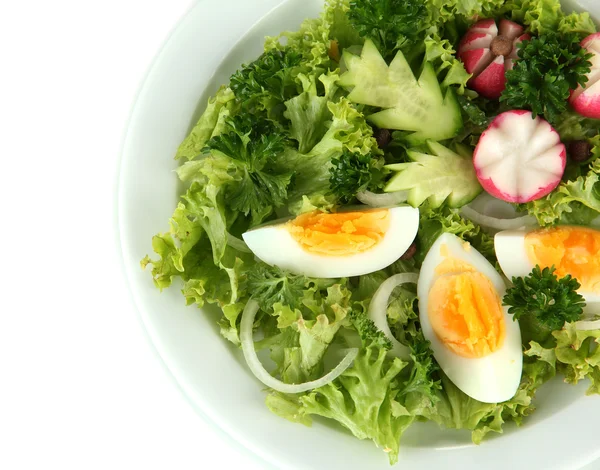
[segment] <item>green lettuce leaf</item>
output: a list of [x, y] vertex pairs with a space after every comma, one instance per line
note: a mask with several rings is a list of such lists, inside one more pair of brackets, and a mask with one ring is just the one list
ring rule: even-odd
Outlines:
[[577, 34], [583, 37], [592, 34], [596, 32], [596, 26], [594, 22], [591, 18], [588, 12], [582, 12], [580, 13], [574, 12], [560, 19], [558, 31], [563, 34]]
[[339, 78], [338, 74], [328, 73], [318, 77], [324, 88], [324, 94], [320, 97], [317, 91], [317, 81], [315, 76], [299, 75], [304, 91], [295, 97], [285, 102], [286, 111], [283, 115], [291, 121], [290, 136], [298, 142], [298, 149], [300, 153], [308, 153], [324, 135], [327, 130], [326, 124], [331, 118], [332, 114], [328, 107], [329, 102], [337, 90], [335, 83]]
[[600, 347], [600, 330], [592, 330], [582, 331], [577, 329], [576, 323], [566, 323], [563, 328], [552, 333], [555, 339], [555, 345], [551, 347], [544, 347], [535, 342], [531, 342], [531, 348], [524, 353], [530, 357], [537, 359], [537, 364], [542, 364], [546, 369], [545, 375], [554, 375], [557, 371], [563, 374], [567, 383], [576, 384], [581, 380], [588, 379], [590, 383], [587, 394], [600, 394]]
[[176, 159], [192, 160], [201, 154], [203, 149], [210, 138], [217, 136], [223, 131], [224, 121], [231, 113], [234, 106], [234, 93], [229, 87], [222, 86], [214, 97], [211, 97], [208, 102], [207, 107], [190, 133], [180, 145], [175, 156]]
[[565, 375], [565, 381], [568, 383], [577, 384], [580, 380], [587, 379], [591, 382], [587, 392], [588, 395], [595, 394], [600, 394], [600, 330], [579, 331], [574, 323], [567, 323], [562, 330], [557, 331], [553, 333], [557, 343], [555, 351], [556, 358], [559, 370]]
[[588, 174], [579, 177], [573, 181], [562, 182], [557, 189], [544, 198], [528, 203], [524, 206], [530, 214], [535, 217], [540, 225], [545, 226], [561, 222], [588, 225], [591, 221], [600, 216], [600, 159], [596, 159], [593, 163]]
[[331, 170], [334, 160], [340, 157], [345, 150], [363, 155], [371, 154], [379, 163], [373, 166], [383, 166], [382, 154], [373, 135], [373, 130], [367, 123], [364, 115], [345, 98], [341, 98], [338, 102], [327, 101], [327, 106], [332, 118], [324, 124], [325, 132], [322, 137], [306, 155], [289, 148], [278, 160], [273, 162], [275, 172], [294, 172], [294, 185], [288, 193], [288, 208], [291, 213], [299, 213], [316, 208], [324, 208], [331, 207], [337, 200], [330, 187]]
[[386, 360], [386, 350], [367, 348], [362, 350], [350, 369], [346, 370], [335, 382], [315, 390], [299, 399], [304, 407], [303, 412], [308, 415], [318, 415], [335, 420], [352, 432], [358, 439], [371, 439], [389, 455], [390, 464], [397, 462], [400, 437], [415, 419], [396, 399], [397, 391], [398, 375], [408, 364], [398, 359], [391, 361]]
[[461, 391], [442, 373], [442, 390], [438, 392], [438, 399], [433, 408], [425, 408], [424, 416], [447, 428], [454, 429], [466, 429], [472, 431], [472, 441], [478, 445], [489, 432], [502, 433], [504, 424], [509, 421], [513, 421], [518, 425], [522, 424], [523, 418], [531, 414], [535, 410], [532, 400], [539, 386], [552, 377], [552, 370], [544, 363], [536, 362], [525, 364], [521, 383], [515, 395], [511, 400], [497, 404], [483, 403], [473, 399]]
[[447, 39], [443, 39], [436, 33], [432, 33], [425, 38], [425, 60], [431, 62], [434, 66], [440, 82], [441, 87], [444, 89], [452, 85], [458, 86], [459, 93], [462, 95], [465, 90], [467, 82], [471, 76], [466, 70], [462, 62], [455, 57], [456, 51], [452, 43]]
[[496, 261], [493, 238], [483, 231], [480, 226], [462, 217], [456, 209], [452, 209], [445, 207], [434, 209], [425, 207], [420, 210], [421, 215], [419, 231], [417, 237], [417, 252], [414, 259], [419, 263], [423, 261], [425, 256], [435, 241], [441, 234], [446, 232], [451, 233], [468, 242], [491, 262], [495, 263]]

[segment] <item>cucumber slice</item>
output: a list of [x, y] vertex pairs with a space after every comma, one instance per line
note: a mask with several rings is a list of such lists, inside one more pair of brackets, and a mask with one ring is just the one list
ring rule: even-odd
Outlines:
[[427, 142], [430, 153], [422, 153], [411, 150], [406, 151], [412, 162], [386, 165], [388, 169], [399, 172], [391, 178], [384, 190], [385, 192], [408, 191], [408, 203], [415, 207], [419, 206], [427, 199], [433, 208], [441, 206], [446, 201], [450, 207], [462, 207], [470, 202], [481, 193], [482, 188], [478, 181], [472, 161], [472, 155], [462, 146], [460, 154], [453, 151], [434, 141]]
[[402, 53], [399, 51], [389, 67], [371, 40], [366, 40], [360, 57], [344, 51], [344, 61], [348, 69], [341, 77], [337, 84], [351, 90], [347, 98], [353, 102], [383, 108], [380, 112], [368, 116], [368, 120], [378, 127], [413, 132], [405, 138], [410, 145], [417, 145], [429, 140], [444, 140], [454, 137], [462, 127], [462, 119], [459, 104], [451, 87], [443, 94], [432, 65], [428, 62], [424, 64], [422, 72], [418, 81]]

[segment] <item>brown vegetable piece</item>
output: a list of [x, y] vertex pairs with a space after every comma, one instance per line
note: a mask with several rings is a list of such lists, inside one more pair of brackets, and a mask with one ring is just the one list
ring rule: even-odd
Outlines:
[[579, 140], [567, 143], [567, 150], [569, 157], [572, 161], [577, 163], [581, 163], [589, 159], [591, 155], [591, 147], [588, 141], [584, 140]]
[[416, 253], [417, 249], [416, 244], [414, 241], [409, 247], [405, 253], [399, 258], [404, 261], [412, 259]]
[[388, 129], [376, 129], [374, 132], [374, 136], [377, 142], [379, 148], [384, 148], [388, 146], [392, 139], [392, 134], [390, 130]]
[[333, 60], [337, 62], [341, 61], [340, 60], [340, 55], [339, 44], [337, 40], [331, 40], [328, 52], [329, 57]]
[[506, 57], [510, 55], [513, 49], [513, 42], [507, 37], [500, 35], [492, 40], [490, 48], [492, 53], [496, 56], [504, 56]]

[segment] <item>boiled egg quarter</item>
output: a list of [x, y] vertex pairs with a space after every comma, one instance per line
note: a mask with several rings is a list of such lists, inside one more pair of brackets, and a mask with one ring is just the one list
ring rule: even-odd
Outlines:
[[334, 278], [363, 275], [385, 268], [402, 256], [411, 245], [417, 233], [419, 222], [419, 210], [408, 206], [382, 209], [368, 209], [334, 213], [312, 212], [301, 215], [287, 222], [262, 227], [243, 233], [243, 239], [255, 255], [265, 263], [277, 266], [296, 274], [320, 278]]
[[505, 231], [497, 233], [495, 237], [495, 250], [498, 261], [503, 271], [508, 278], [517, 277], [524, 277], [530, 274], [534, 267], [538, 265], [542, 268], [554, 266], [557, 277], [561, 278], [569, 274], [578, 280], [581, 285], [579, 292], [588, 302], [600, 302], [600, 231], [590, 228], [575, 226], [558, 226], [553, 228], [527, 231]]
[[459, 389], [476, 400], [487, 403], [497, 403], [511, 399], [519, 387], [522, 370], [522, 349], [519, 325], [501, 304], [506, 288], [503, 279], [490, 263], [474, 248], [454, 235], [447, 233], [438, 238], [426, 256], [421, 269], [417, 287], [421, 328], [425, 337], [430, 342], [433, 353], [442, 370]]

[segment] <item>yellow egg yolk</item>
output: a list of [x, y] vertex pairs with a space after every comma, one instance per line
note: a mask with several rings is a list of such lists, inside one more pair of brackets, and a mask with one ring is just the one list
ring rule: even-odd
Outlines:
[[304, 213], [288, 223], [286, 227], [294, 239], [307, 251], [324, 255], [337, 256], [346, 256], [364, 252], [372, 248], [382, 240], [390, 225], [390, 211], [386, 209], [360, 212], [343, 212], [330, 214], [319, 212]]
[[554, 266], [556, 270], [556, 275], [560, 278], [569, 274], [578, 280], [584, 291], [600, 292], [600, 231], [588, 228], [571, 226], [562, 226], [553, 228], [530, 232], [525, 237], [525, 248], [530, 261], [534, 264], [540, 265], [542, 268]]
[[428, 294], [428, 315], [433, 331], [443, 344], [458, 355], [469, 358], [477, 358], [486, 356], [502, 346], [505, 336], [505, 322], [500, 297], [489, 278], [464, 261], [456, 258], [447, 257], [444, 261], [438, 265], [435, 272], [437, 276]]

